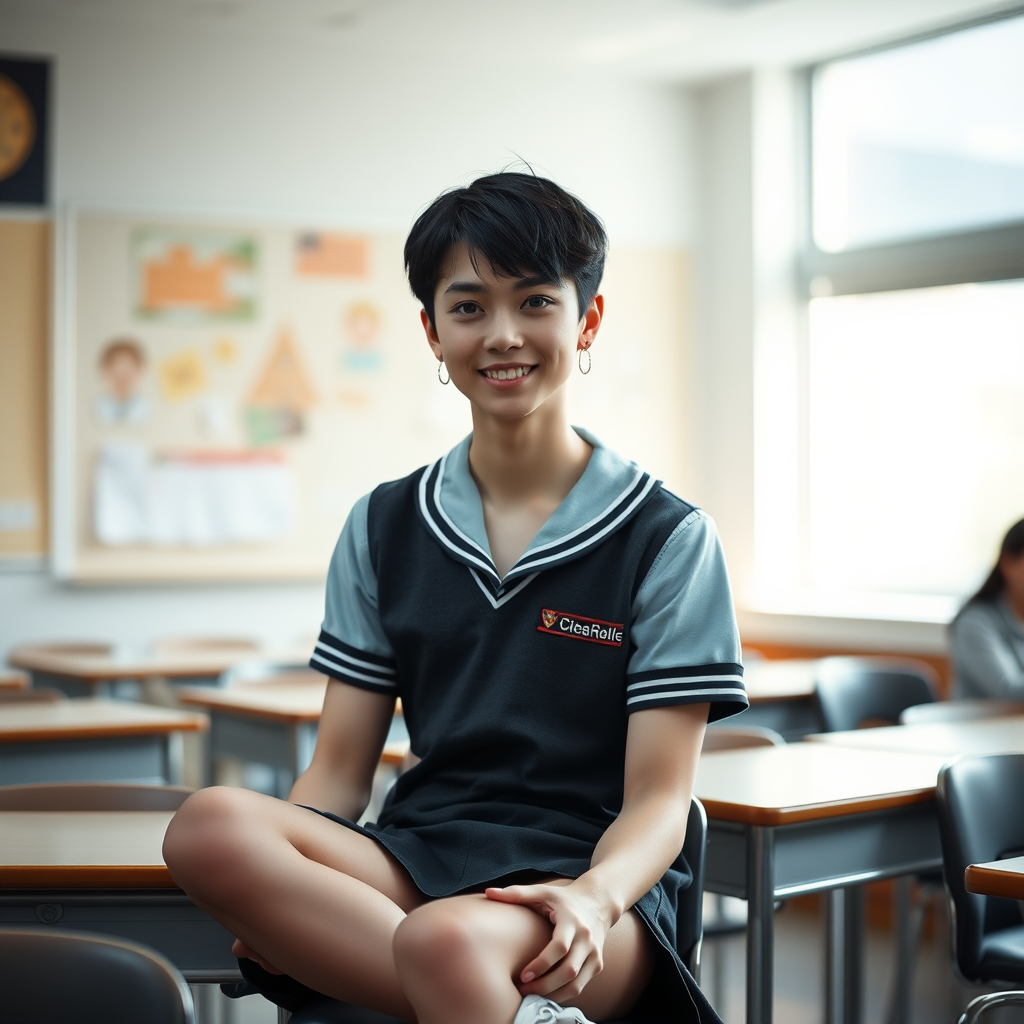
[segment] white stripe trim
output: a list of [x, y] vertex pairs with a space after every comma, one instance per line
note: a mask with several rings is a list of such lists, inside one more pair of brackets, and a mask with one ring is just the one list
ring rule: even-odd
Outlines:
[[500, 598], [496, 599], [474, 570], [470, 568], [469, 570], [477, 584], [495, 610], [501, 607], [515, 596], [531, 582], [539, 573], [533, 573], [520, 582], [515, 588]]
[[565, 543], [593, 526], [610, 513], [626, 496], [636, 485], [644, 474], [644, 470], [638, 469], [630, 484], [611, 502], [607, 505], [603, 511], [582, 526], [555, 540], [526, 551], [524, 557], [547, 550], [555, 546]]
[[319, 640], [315, 644], [316, 647], [329, 652], [335, 657], [351, 663], [358, 666], [392, 676], [396, 676], [396, 669], [361, 660], [347, 654]]
[[610, 532], [616, 528], [619, 523], [631, 513], [655, 485], [656, 481], [651, 477], [642, 491], [616, 518], [611, 521], [600, 531], [587, 540], [567, 550], [552, 556], [523, 563], [518, 563], [510, 572], [514, 572], [566, 558], [581, 550], [594, 545]]
[[742, 683], [743, 677], [735, 674], [710, 675], [670, 677], [635, 683], [627, 686], [627, 692], [670, 684], [679, 684], [684, 685], [689, 682], [698, 683], [714, 682], [716, 681]]
[[629, 698], [626, 702], [627, 706], [638, 702], [675, 697], [710, 696], [719, 697], [734, 696], [747, 697], [744, 689], [732, 689], [708, 688], [708, 689], [661, 692], [640, 695]]
[[347, 668], [347, 667], [335, 664], [314, 652], [311, 656], [311, 660], [317, 661], [336, 671], [344, 674], [345, 676], [355, 678], [383, 687], [391, 689], [397, 689], [397, 682], [374, 676], [370, 676]]
[[434, 502], [442, 518], [457, 535], [487, 559], [489, 564], [493, 567], [493, 560], [488, 552], [462, 531], [458, 527], [443, 507], [441, 500], [441, 487], [446, 467], [447, 453], [440, 459], [440, 466], [434, 488]]
[[426, 501], [426, 481], [437, 462], [423, 472], [419, 485], [419, 495], [421, 510], [428, 525], [438, 538], [446, 547], [479, 566], [491, 575], [500, 583], [497, 573], [493, 566], [478, 559], [450, 541], [441, 530], [430, 514]]

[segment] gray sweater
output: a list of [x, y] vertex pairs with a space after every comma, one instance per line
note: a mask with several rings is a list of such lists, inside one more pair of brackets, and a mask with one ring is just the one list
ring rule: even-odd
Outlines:
[[1024, 624], [1015, 616], [1004, 595], [999, 595], [994, 602], [976, 602], [965, 606], [951, 625], [951, 653], [955, 678], [954, 697], [962, 699], [989, 698], [1024, 700]]

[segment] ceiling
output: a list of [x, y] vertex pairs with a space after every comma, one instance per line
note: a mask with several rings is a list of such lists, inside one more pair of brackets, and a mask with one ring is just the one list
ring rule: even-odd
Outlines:
[[125, 31], [158, 21], [192, 33], [203, 25], [244, 35], [271, 35], [280, 40], [316, 36], [319, 45], [335, 40], [338, 50], [376, 51], [388, 59], [406, 59], [428, 66], [438, 61], [486, 71], [505, 86], [514, 82], [514, 75], [538, 68], [559, 68], [568, 74], [595, 74], [651, 81], [695, 81], [755, 66], [800, 64], [873, 46], [1007, 10], [1023, 9], [1020, 0], [687, 0], [0, 0], [0, 16], [37, 24], [48, 19], [114, 23]]

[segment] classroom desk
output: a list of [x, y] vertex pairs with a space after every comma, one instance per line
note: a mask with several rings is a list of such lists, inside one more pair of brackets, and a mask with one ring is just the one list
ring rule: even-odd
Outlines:
[[814, 659], [796, 659], [768, 660], [753, 660], [744, 667], [744, 682], [750, 703], [749, 708], [730, 720], [726, 724], [767, 727], [780, 733], [788, 740], [794, 740], [819, 730], [821, 726], [814, 700], [815, 678], [818, 661]]
[[236, 960], [231, 954], [232, 936], [197, 906], [175, 885], [161, 857], [162, 839], [173, 812], [130, 811], [126, 812], [0, 812], [0, 924], [12, 926], [52, 925], [118, 936], [153, 947], [167, 957], [191, 983], [240, 981]]
[[25, 689], [29, 684], [29, 679], [28, 675], [22, 672], [11, 672], [0, 669], [0, 689], [5, 691]]
[[1015, 857], [993, 862], [967, 865], [964, 876], [965, 886], [968, 891], [980, 895], [1006, 898], [1024, 902], [1024, 857]]
[[[182, 704], [201, 708], [209, 715], [211, 722], [208, 750], [207, 781], [213, 780], [213, 762], [219, 757], [230, 756], [271, 766], [278, 771], [277, 795], [284, 797], [297, 777], [311, 762], [328, 680], [321, 674], [306, 671], [276, 676], [271, 680], [219, 689], [184, 687], [178, 692]], [[397, 768], [409, 747], [403, 721], [398, 716], [393, 724], [382, 758], [382, 764]]]
[[205, 715], [97, 698], [54, 702], [0, 704], [0, 785], [40, 782], [85, 781], [181, 783], [184, 733], [204, 731], [209, 723]]
[[768, 1024], [772, 1021], [774, 901], [783, 898], [830, 889], [827, 970], [827, 1022], [855, 1024], [860, 1020], [862, 887], [865, 882], [915, 873], [940, 866], [942, 857], [934, 801], [937, 774], [944, 760], [941, 756], [852, 749], [836, 745], [799, 743], [783, 746], [716, 752], [701, 756], [694, 791], [706, 808], [709, 822], [706, 890], [748, 899], [747, 952], [747, 1024]]
[[913, 725], [904, 725], [816, 734], [806, 738], [817, 744], [825, 744], [867, 751], [894, 751], [944, 756], [996, 754], [1003, 753], [1024, 753], [1024, 714], [991, 719], [974, 719]]
[[82, 644], [62, 646], [27, 645], [15, 649], [8, 657], [9, 664], [31, 673], [32, 685], [56, 688], [70, 696], [109, 696], [115, 683], [123, 681], [143, 681], [149, 679], [165, 679], [174, 682], [193, 682], [203, 679], [215, 679], [228, 669], [244, 661], [260, 661], [305, 664], [309, 651], [267, 652], [254, 653], [233, 648], [174, 652], [161, 655], [127, 655], [105, 645]]

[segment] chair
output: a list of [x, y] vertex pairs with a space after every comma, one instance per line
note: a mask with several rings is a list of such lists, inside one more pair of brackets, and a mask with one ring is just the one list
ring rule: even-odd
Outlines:
[[41, 703], [52, 703], [67, 700], [67, 695], [57, 689], [46, 687], [31, 687], [22, 689], [9, 688], [0, 688], [0, 704]]
[[[818, 664], [815, 680], [815, 701], [823, 731], [829, 732], [851, 730], [867, 726], [896, 724], [902, 712], [908, 707], [935, 703], [937, 675], [926, 663], [910, 659], [862, 658], [844, 656], [824, 658]], [[895, 879], [897, 951], [896, 978], [891, 1018], [903, 1021], [908, 1020], [910, 1011], [910, 981], [923, 915], [923, 907], [911, 908], [910, 878]], [[938, 886], [938, 875], [930, 876], [921, 874], [918, 880]]]
[[1004, 700], [971, 699], [961, 700], [940, 701], [911, 706], [902, 711], [898, 722], [903, 725], [917, 725], [999, 717], [1015, 715], [1024, 715], [1024, 703]]
[[141, 1024], [195, 1024], [192, 996], [182, 975], [162, 956], [150, 948], [116, 938], [57, 929], [0, 928], [0, 1011], [5, 1024]]
[[[944, 766], [938, 777], [936, 797], [943, 856], [943, 872], [952, 915], [951, 950], [956, 971], [969, 984], [1005, 983], [1024, 984], [1024, 925], [1016, 902], [968, 893], [963, 878], [968, 864], [993, 861], [1024, 850], [1024, 755], [1008, 754], [962, 758]], [[1024, 1006], [1024, 992], [986, 994], [972, 1001], [960, 1020], [960, 1024], [974, 1024], [985, 1010], [1000, 1005]]]
[[[693, 878], [691, 885], [680, 894], [677, 910], [677, 951], [695, 979], [699, 981], [701, 949], [703, 933], [703, 896], [706, 862], [707, 818], [703, 806], [697, 798], [692, 798], [682, 853], [690, 868]], [[298, 1000], [305, 998], [308, 1004], [299, 1008], [289, 1015], [284, 1009], [279, 1014], [279, 1020], [287, 1020], [292, 1024], [402, 1024], [396, 1018], [329, 998], [310, 1001], [311, 991], [287, 978], [292, 989], [298, 992]], [[224, 992], [234, 998], [257, 993], [257, 988], [248, 982], [221, 986]], [[266, 974], [258, 969], [257, 973], [268, 982], [264, 994], [269, 998], [274, 999], [275, 976]]]
[[830, 657], [819, 661], [815, 681], [815, 699], [823, 731], [829, 732], [851, 730], [870, 724], [896, 724], [902, 711], [909, 707], [935, 702], [937, 674], [925, 663], [909, 659]]
[[41, 783], [0, 786], [0, 811], [44, 811], [57, 812], [80, 811], [160, 811], [177, 810], [193, 790], [185, 787], [119, 783]]

